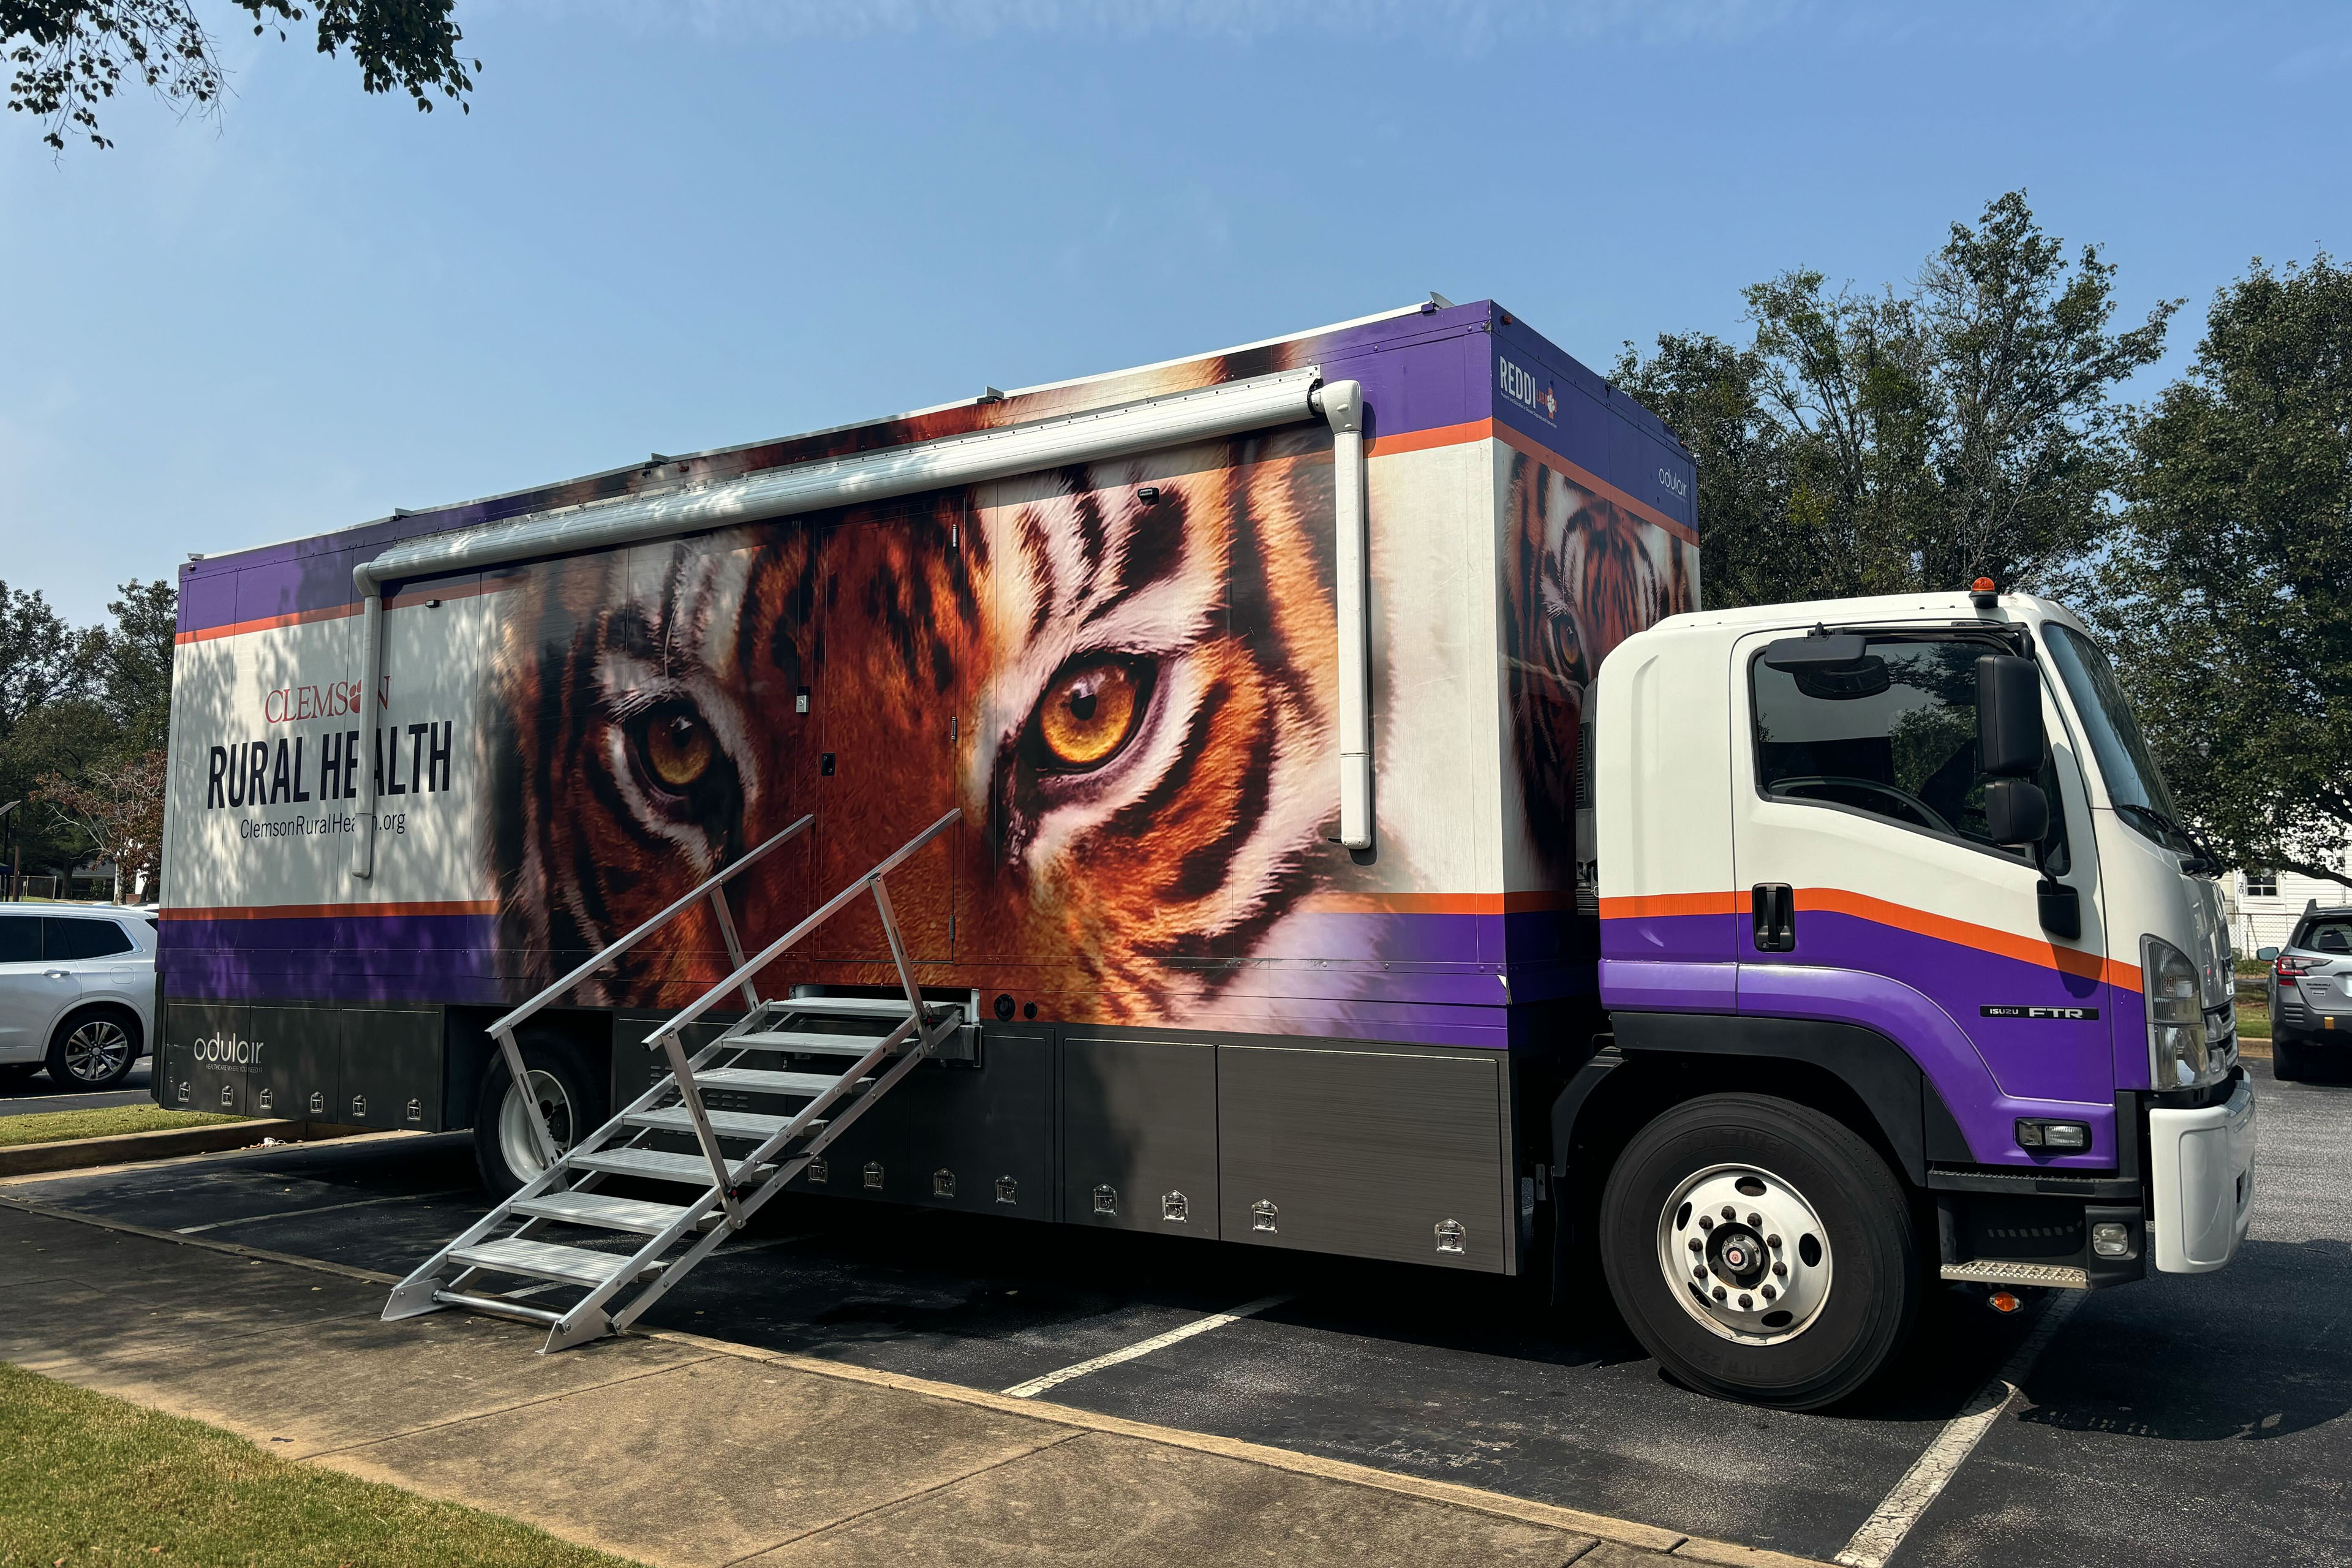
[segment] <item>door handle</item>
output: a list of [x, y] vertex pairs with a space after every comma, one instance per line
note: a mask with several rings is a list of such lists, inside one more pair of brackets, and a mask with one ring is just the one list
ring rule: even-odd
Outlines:
[[44, 972], [44, 978], [63, 980], [72, 978], [71, 972], [60, 969], [51, 969]]
[[1796, 946], [1795, 912], [1792, 886], [1786, 884], [1756, 884], [1750, 892], [1754, 945], [1759, 952], [1793, 952]]

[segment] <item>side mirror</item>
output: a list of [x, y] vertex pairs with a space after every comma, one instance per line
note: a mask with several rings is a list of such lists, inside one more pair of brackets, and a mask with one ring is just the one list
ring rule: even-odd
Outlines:
[[2053, 935], [2068, 940], [2080, 940], [2082, 928], [2079, 896], [2076, 889], [2070, 885], [2045, 879], [2037, 888], [2039, 921], [2042, 928]]
[[2038, 784], [2022, 778], [1995, 778], [1987, 786], [1985, 805], [1989, 837], [1997, 844], [2014, 846], [2035, 846], [2042, 843], [2049, 834], [2050, 819], [2048, 800]]
[[[1979, 755], [1980, 771], [1991, 778], [2030, 778], [2041, 769], [2046, 745], [2042, 715], [2041, 682], [2037, 668], [2031, 659], [2007, 655], [1984, 655], [1977, 659], [1978, 690]], [[1997, 842], [2025, 841], [2006, 839], [1996, 833]]]
[[2258, 961], [2265, 963], [2274, 962], [2279, 954], [2279, 949], [2274, 946], [2263, 946], [2258, 948], [2254, 955]]

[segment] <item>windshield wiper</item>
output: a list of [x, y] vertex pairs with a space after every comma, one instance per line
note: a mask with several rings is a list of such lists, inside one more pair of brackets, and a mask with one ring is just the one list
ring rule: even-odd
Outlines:
[[2142, 818], [2188, 847], [2189, 858], [2183, 868], [2188, 875], [2217, 879], [2223, 868], [2210, 847], [2189, 828], [2170, 816], [2151, 807], [2135, 803], [2116, 803], [2115, 810]]

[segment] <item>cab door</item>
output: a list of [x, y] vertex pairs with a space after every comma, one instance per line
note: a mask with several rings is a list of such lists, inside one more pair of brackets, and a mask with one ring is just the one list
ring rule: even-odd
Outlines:
[[[962, 617], [946, 588], [959, 512], [943, 501], [842, 521], [823, 531], [814, 720], [817, 748], [814, 899], [822, 901], [851, 884], [935, 822], [956, 804], [954, 741], [965, 657]], [[953, 886], [958, 833], [952, 826], [887, 876], [885, 885], [911, 959], [939, 962], [953, 959]], [[872, 899], [866, 896], [842, 910], [812, 936], [818, 958], [887, 963], [890, 957]]]
[[2113, 1063], [2094, 841], [2082, 775], [2045, 679], [2042, 706], [2051, 746], [2038, 780], [2051, 804], [2050, 869], [2076, 892], [2083, 916], [2079, 940], [2055, 937], [2041, 926], [2040, 874], [2025, 856], [1987, 838], [1984, 777], [1977, 766], [1977, 658], [2018, 648], [1992, 631], [1891, 628], [1865, 633], [1863, 657], [1849, 665], [1775, 667], [1763, 658], [1768, 646], [1800, 630], [1750, 636], [1734, 647], [1732, 778], [1736, 884], [1750, 915], [1739, 942], [1739, 1012], [1832, 1019], [1870, 1026], [1906, 1047], [1954, 1110], [1979, 1162], [2026, 1163], [2011, 1127], [2016, 1116], [2067, 1116], [2094, 1124], [2095, 1148], [2074, 1163], [2113, 1164]]

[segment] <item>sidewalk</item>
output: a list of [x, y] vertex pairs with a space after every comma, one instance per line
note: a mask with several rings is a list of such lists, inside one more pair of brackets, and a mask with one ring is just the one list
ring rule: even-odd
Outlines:
[[387, 1282], [369, 1274], [52, 1216], [0, 1202], [0, 1356], [29, 1370], [238, 1432], [271, 1453], [524, 1520], [571, 1540], [667, 1568], [727, 1564], [1234, 1564], [1623, 1568], [1677, 1560], [1769, 1566], [1801, 1561], [1429, 1480], [1003, 1395], [671, 1334], [621, 1337], [545, 1358], [535, 1329], [452, 1312], [388, 1325], [376, 1320]]

